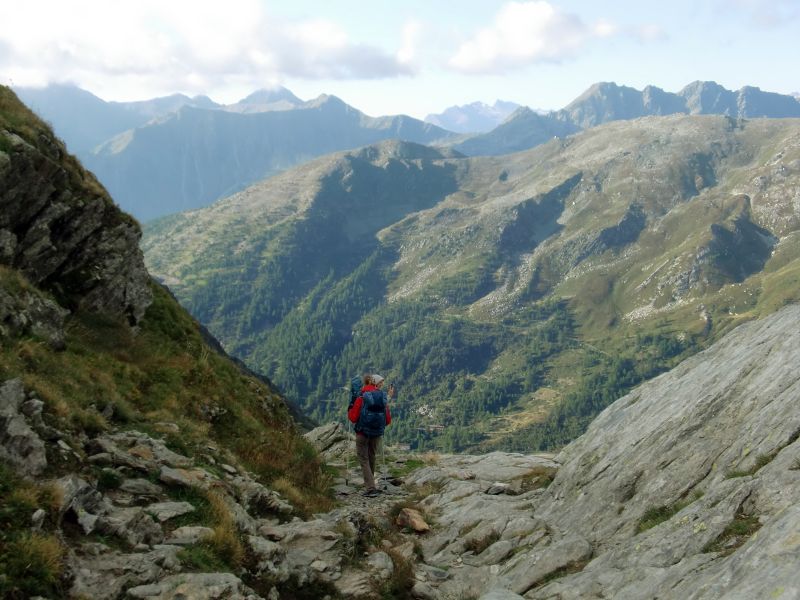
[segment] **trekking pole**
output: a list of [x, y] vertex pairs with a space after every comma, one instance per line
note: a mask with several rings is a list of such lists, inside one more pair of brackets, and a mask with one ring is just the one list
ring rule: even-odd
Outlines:
[[385, 470], [385, 454], [386, 434], [380, 438], [380, 446], [381, 458], [382, 466], [380, 474], [378, 476], [378, 487], [381, 489], [386, 489]]
[[[346, 453], [346, 463], [345, 478], [344, 476], [346, 486], [349, 485], [349, 467], [350, 449], [348, 449]], [[347, 432], [348, 434], [347, 438], [349, 443], [351, 433], [352, 423], [351, 424], [348, 418], [348, 428]]]

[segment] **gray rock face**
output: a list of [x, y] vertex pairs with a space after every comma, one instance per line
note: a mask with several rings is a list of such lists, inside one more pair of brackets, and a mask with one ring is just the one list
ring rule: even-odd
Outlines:
[[43, 133], [37, 148], [4, 130], [0, 134], [11, 147], [0, 162], [0, 262], [19, 270], [34, 284], [50, 290], [70, 306], [126, 316], [132, 324], [138, 323], [152, 299], [149, 279], [138, 244], [141, 233], [137, 224], [118, 209], [104, 194], [98, 184], [75, 164], [69, 164], [62, 147]]
[[178, 570], [180, 563], [177, 558], [178, 546], [160, 546], [146, 553], [124, 554], [113, 551], [101, 544], [85, 544], [75, 553], [71, 553], [68, 559], [68, 564], [75, 577], [70, 590], [70, 597], [81, 597], [99, 600], [109, 600], [122, 597], [126, 589], [155, 582], [162, 577]]
[[127, 591], [127, 598], [131, 599], [152, 600], [174, 600], [180, 598], [189, 598], [199, 600], [255, 600], [259, 597], [236, 576], [229, 573], [185, 573], [165, 578], [156, 584], [150, 584], [132, 588]]
[[65, 348], [65, 334], [63, 328], [64, 319], [68, 312], [50, 299], [44, 297], [32, 290], [22, 290], [14, 295], [8, 290], [0, 287], [0, 338], [32, 334], [37, 337], [43, 338], [49, 342], [52, 348], [59, 350]]
[[0, 388], [0, 459], [7, 461], [18, 472], [23, 475], [34, 476], [41, 474], [47, 466], [47, 461], [44, 443], [39, 436], [31, 427], [28, 420], [22, 411], [25, 400], [25, 394], [21, 380], [16, 379], [5, 382]]
[[[592, 598], [684, 600], [693, 599], [796, 597], [800, 589], [800, 570], [796, 569], [800, 540], [796, 534], [800, 519], [800, 375], [796, 367], [800, 338], [800, 306], [790, 306], [765, 319], [741, 325], [719, 343], [617, 401], [593, 422], [586, 434], [565, 448], [555, 459], [561, 465], [550, 487], [525, 491], [516, 496], [486, 494], [486, 481], [514, 482], [514, 472], [500, 467], [533, 459], [510, 456], [443, 457], [436, 466], [418, 470], [408, 480], [438, 482], [442, 489], [420, 503], [437, 517], [437, 526], [421, 543], [426, 563], [448, 568], [449, 580], [433, 585], [435, 597], [456, 596], [464, 591], [522, 594], [525, 598], [569, 600]], [[452, 465], [465, 466], [479, 475], [474, 479], [463, 479]]]
[[[790, 455], [800, 432], [800, 414], [797, 409], [800, 396], [800, 374], [792, 365], [800, 348], [799, 307], [792, 306], [771, 317], [739, 327], [711, 349], [685, 361], [675, 369], [643, 385], [611, 406], [594, 421], [585, 435], [565, 449], [558, 458], [563, 464], [552, 486], [548, 487], [546, 508], [537, 514], [559, 526], [582, 532], [589, 539], [604, 546], [632, 534], [636, 522], [647, 509], [670, 504], [687, 497], [694, 491], [708, 492], [724, 484], [729, 473], [753, 468], [759, 458], [784, 452]], [[768, 507], [774, 513], [790, 504], [787, 498]]]
[[170, 519], [193, 512], [195, 510], [194, 506], [187, 502], [160, 502], [148, 505], [145, 509], [146, 512], [154, 517], [160, 522], [164, 522]]

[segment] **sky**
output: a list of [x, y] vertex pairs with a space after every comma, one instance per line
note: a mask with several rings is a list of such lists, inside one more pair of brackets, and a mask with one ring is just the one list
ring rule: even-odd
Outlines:
[[509, 100], [538, 109], [563, 108], [594, 82], [611, 81], [640, 89], [651, 84], [675, 93], [694, 80], [713, 80], [732, 90], [749, 84], [780, 93], [800, 92], [800, 0], [650, 0], [603, 2], [595, 0], [403, 0], [296, 0], [280, 2], [265, 0], [67, 0], [0, 0], [0, 84], [19, 87], [63, 83], [75, 84], [106, 100], [141, 100], [174, 93], [205, 94], [220, 103], [233, 103], [255, 90], [283, 85], [305, 100], [331, 93], [370, 115], [407, 114], [420, 118], [450, 106], [479, 101]]

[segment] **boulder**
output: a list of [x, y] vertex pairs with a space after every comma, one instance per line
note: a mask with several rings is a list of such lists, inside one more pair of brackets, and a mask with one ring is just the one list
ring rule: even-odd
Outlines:
[[193, 469], [173, 468], [166, 466], [162, 466], [160, 470], [159, 480], [168, 485], [172, 485], [181, 487], [196, 488], [205, 490], [209, 488], [211, 483], [217, 479], [205, 470], [197, 468]]
[[376, 574], [379, 579], [384, 580], [388, 579], [394, 571], [394, 565], [392, 559], [386, 552], [379, 551], [370, 554], [366, 561], [368, 568]]
[[190, 513], [195, 511], [195, 507], [191, 504], [187, 502], [160, 502], [151, 504], [144, 508], [145, 512], [151, 515], [160, 522], [164, 522], [170, 519], [186, 514]]
[[174, 600], [182, 598], [196, 600], [255, 600], [259, 597], [237, 577], [230, 573], [183, 573], [169, 576], [156, 583], [134, 587], [127, 590], [127, 598], [138, 600]]
[[343, 456], [354, 455], [354, 434], [348, 432], [341, 423], [336, 422], [317, 427], [303, 435], [321, 455], [328, 462], [340, 460]]
[[0, 386], [0, 458], [8, 463], [20, 474], [34, 477], [42, 473], [47, 466], [47, 460], [44, 442], [32, 428], [22, 411], [25, 395], [22, 381], [18, 379], [12, 379], [7, 381]]
[[352, 569], [346, 569], [340, 578], [335, 581], [334, 585], [341, 597], [365, 600], [375, 600], [380, 597], [375, 590], [372, 581], [373, 576], [365, 572]]
[[176, 529], [171, 532], [164, 543], [167, 544], [182, 546], [191, 546], [199, 543], [214, 533], [213, 529], [202, 526], [184, 526]]
[[479, 600], [524, 600], [523, 596], [517, 594], [508, 590], [502, 589], [494, 589], [480, 596]]
[[75, 551], [69, 553], [67, 560], [69, 571], [74, 577], [69, 592], [69, 597], [80, 598], [90, 598], [94, 600], [115, 600], [123, 596], [126, 589], [155, 582], [160, 578], [178, 570], [180, 565], [177, 558], [178, 546], [158, 546], [148, 552], [128, 554], [113, 551], [105, 545], [82, 545]]
[[117, 447], [124, 450], [129, 454], [145, 461], [176, 468], [192, 466], [192, 459], [170, 450], [163, 441], [137, 431], [124, 431], [107, 436]]
[[422, 533], [430, 531], [430, 527], [419, 511], [411, 508], [403, 508], [395, 519], [395, 522], [398, 527], [407, 527], [418, 533]]
[[120, 484], [119, 489], [124, 492], [137, 496], [156, 497], [160, 495], [164, 490], [158, 485], [146, 479], [137, 478], [135, 479], [126, 479]]

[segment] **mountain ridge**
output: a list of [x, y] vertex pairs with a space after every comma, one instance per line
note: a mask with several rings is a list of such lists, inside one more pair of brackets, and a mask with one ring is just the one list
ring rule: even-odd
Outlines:
[[[541, 115], [540, 119], [501, 124], [495, 131], [456, 141], [456, 147], [469, 155], [499, 155], [534, 147], [554, 134], [559, 137], [616, 120], [627, 120], [650, 116], [663, 116], [671, 114], [715, 114], [739, 118], [800, 118], [800, 103], [793, 96], [764, 92], [757, 87], [745, 86], [737, 92], [731, 91], [712, 81], [694, 81], [675, 94], [651, 85], [641, 90], [611, 82], [600, 82], [593, 84], [564, 108]], [[508, 145], [507, 138], [527, 141]]]

